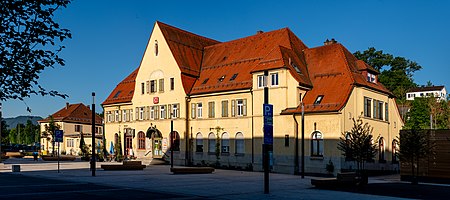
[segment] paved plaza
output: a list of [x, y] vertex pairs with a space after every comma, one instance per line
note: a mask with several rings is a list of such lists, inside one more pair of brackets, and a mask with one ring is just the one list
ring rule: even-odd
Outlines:
[[[121, 199], [115, 194], [123, 194], [122, 190], [129, 194], [133, 193], [135, 197], [158, 199], [165, 199], [169, 198], [178, 199], [324, 199], [328, 198], [339, 199], [400, 199], [392, 197], [337, 191], [316, 189], [310, 184], [311, 176], [301, 180], [300, 176], [281, 174], [270, 174], [270, 194], [263, 194], [263, 173], [217, 169], [213, 174], [177, 175], [170, 173], [170, 166], [162, 165], [151, 165], [141, 171], [105, 171], [99, 168], [102, 163], [97, 163], [96, 177], [93, 177], [89, 169], [89, 162], [61, 162], [59, 174], [57, 162], [33, 161], [29, 159], [13, 159], [4, 160], [4, 165], [0, 164], [0, 177], [6, 177], [27, 180], [26, 177], [35, 182], [22, 190], [26, 191], [31, 187], [50, 186], [47, 188], [57, 188], [65, 184], [76, 191], [86, 187], [86, 191], [98, 196], [103, 195], [112, 199]], [[46, 195], [55, 195], [55, 197], [66, 195], [73, 197], [87, 195], [88, 193], [61, 192], [61, 190], [54, 190], [48, 189], [44, 191]], [[369, 183], [399, 183], [398, 176], [370, 178]], [[2, 197], [18, 197], [13, 190], [6, 189], [5, 181], [1, 183], [2, 189]], [[11, 164], [20, 164], [21, 172], [11, 172]], [[31, 194], [38, 195], [40, 190], [36, 190]]]

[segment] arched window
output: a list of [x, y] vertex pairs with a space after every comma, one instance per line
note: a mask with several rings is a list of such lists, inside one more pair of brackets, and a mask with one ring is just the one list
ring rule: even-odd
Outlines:
[[[173, 136], [173, 150], [176, 151], [180, 151], [180, 137], [177, 131], [173, 131], [173, 132], [171, 135], [170, 133], [170, 137], [171, 141]], [[172, 147], [171, 148], [172, 150]]]
[[378, 146], [379, 158], [379, 162], [383, 162], [381, 163], [385, 162], [385, 146], [384, 139], [385, 138], [381, 137], [378, 142]]
[[312, 135], [311, 144], [311, 156], [314, 157], [323, 157], [323, 136], [321, 132], [319, 131], [314, 131]]
[[242, 133], [240, 132], [239, 131], [236, 135], [235, 142], [235, 154], [243, 154], [245, 153], [244, 142], [244, 137]]
[[139, 132], [138, 133], [138, 149], [145, 149], [145, 133], [141, 131]]
[[203, 137], [201, 133], [199, 133], [201, 132], [197, 133], [196, 138], [196, 152], [203, 152]]
[[158, 42], [159, 41], [155, 40], [154, 49], [155, 56], [158, 56], [158, 50], [159, 52], [158, 46]]
[[229, 134], [226, 132], [225, 131], [222, 135], [221, 150], [222, 153], [229, 153], [229, 148], [230, 147], [229, 140]]
[[215, 152], [216, 141], [215, 134], [211, 132], [210, 134], [209, 132], [208, 139], [208, 152], [213, 153]]
[[392, 143], [392, 163], [398, 163], [398, 150], [399, 146], [398, 145], [398, 141], [394, 139]]

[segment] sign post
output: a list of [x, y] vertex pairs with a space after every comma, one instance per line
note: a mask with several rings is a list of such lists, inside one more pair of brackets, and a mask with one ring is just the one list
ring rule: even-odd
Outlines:
[[63, 130], [55, 130], [55, 142], [58, 142], [58, 173], [60, 173], [60, 142], [63, 142]]
[[263, 110], [264, 126], [263, 124], [264, 134], [263, 155], [264, 178], [264, 193], [267, 194], [269, 193], [269, 182], [270, 160], [270, 155], [273, 150], [273, 105], [269, 104], [263, 104]]

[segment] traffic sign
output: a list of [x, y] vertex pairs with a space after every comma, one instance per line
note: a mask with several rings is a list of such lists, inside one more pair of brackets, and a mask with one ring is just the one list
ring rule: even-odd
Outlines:
[[273, 105], [269, 104], [263, 104], [263, 111], [264, 123], [263, 127], [264, 133], [264, 144], [273, 144]]
[[63, 130], [55, 130], [55, 142], [63, 142]]

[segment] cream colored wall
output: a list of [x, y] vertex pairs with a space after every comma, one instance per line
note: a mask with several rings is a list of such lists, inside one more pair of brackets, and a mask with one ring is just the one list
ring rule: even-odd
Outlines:
[[[68, 137], [68, 135], [73, 134], [78, 134], [81, 132], [75, 132], [75, 125], [81, 125], [82, 127], [82, 132], [85, 133], [91, 133], [91, 127], [93, 127], [89, 124], [85, 124], [66, 122], [55, 122], [55, 124], [59, 125], [61, 130], [63, 130], [64, 135], [63, 140], [64, 141], [59, 144], [60, 146], [61, 152], [65, 151], [67, 155], [68, 154], [72, 153], [73, 155], [77, 155], [80, 151], [79, 147], [80, 143], [80, 139], [78, 138], [74, 138], [74, 147], [68, 147], [67, 144], [67, 139], [71, 138], [73, 137]], [[42, 150], [43, 150], [47, 151], [47, 139], [43, 138], [41, 138], [41, 145], [45, 145]], [[85, 137], [84, 140], [85, 140], [85, 144], [89, 146], [90, 145], [92, 144], [92, 138], [90, 137]], [[51, 140], [48, 141], [48, 152], [45, 153], [51, 153], [53, 150], [53, 146]], [[50, 123], [40, 123], [41, 129], [41, 136], [43, 131], [45, 131], [45, 125], [47, 125]], [[58, 147], [58, 143], [55, 143], [55, 151], [57, 151]], [[101, 126], [97, 126], [95, 127], [100, 127], [104, 128]], [[52, 138], [51, 134], [49, 138]]]
[[[109, 151], [111, 147], [111, 140], [114, 144], [114, 136], [115, 134], [120, 132], [121, 134], [121, 139], [123, 140], [123, 136], [124, 130], [125, 128], [134, 127], [135, 119], [135, 108], [129, 103], [127, 104], [120, 104], [106, 105], [103, 107], [105, 115], [104, 114], [105, 124], [105, 131], [106, 149], [109, 153]], [[111, 112], [114, 119], [114, 114], [116, 110], [120, 110], [120, 119], [117, 123], [116, 121], [110, 122], [108, 121], [108, 117], [106, 113]], [[133, 110], [132, 119], [131, 121], [124, 121], [122, 120], [123, 116], [121, 112], [125, 110], [130, 110], [132, 109]]]

